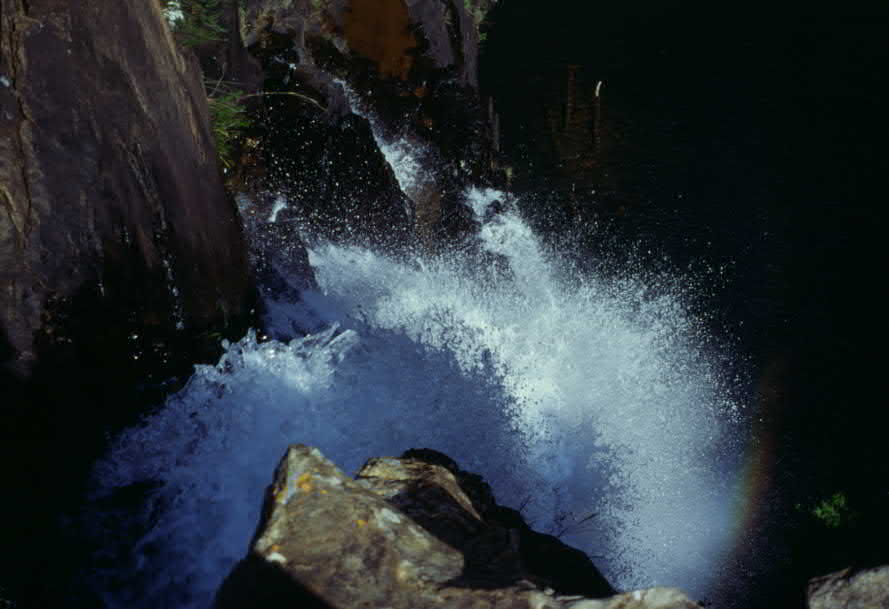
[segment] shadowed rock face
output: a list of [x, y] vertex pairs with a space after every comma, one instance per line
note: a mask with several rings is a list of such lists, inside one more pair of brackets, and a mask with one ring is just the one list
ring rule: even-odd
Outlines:
[[205, 95], [197, 64], [176, 49], [155, 2], [122, 2], [118, 3], [4, 0], [0, 100], [0, 205], [0, 270], [4, 286], [0, 295], [0, 319], [17, 353], [15, 366], [24, 371], [36, 358], [34, 332], [53, 335], [57, 330], [49, 300], [65, 309], [77, 292], [88, 286], [107, 302], [122, 301], [131, 306], [135, 323], [160, 328], [204, 328], [243, 314], [248, 294], [248, 279], [243, 242], [234, 206], [224, 195], [209, 128]]
[[[12, 470], [5, 483], [17, 492], [16, 502], [4, 502], [3, 509], [22, 513], [7, 520], [20, 526], [4, 528], [3, 536], [22, 534], [36, 549], [23, 548], [15, 563], [28, 577], [16, 580], [36, 606], [61, 606], [43, 595], [63, 587], [62, 578], [46, 579], [41, 571], [50, 559], [38, 548], [53, 526], [52, 515], [65, 510], [109, 430], [134, 418], [146, 404], [164, 395], [166, 378], [190, 371], [193, 362], [215, 356], [210, 333], [232, 331], [249, 319], [253, 298], [243, 237], [234, 205], [223, 189], [209, 126], [206, 96], [196, 61], [176, 48], [155, 1], [2, 0], [0, 15], [0, 387], [0, 460]], [[52, 545], [65, 555], [64, 540], [54, 537]]]
[[[569, 609], [692, 609], [698, 606], [677, 590], [660, 588], [612, 596], [613, 590], [583, 554], [553, 538], [531, 532], [518, 513], [497, 505], [488, 486], [479, 476], [462, 471], [448, 456], [426, 449], [408, 451], [402, 458], [372, 458], [352, 481], [314, 448], [295, 444], [286, 453], [267, 492], [262, 519], [249, 554], [227, 578], [216, 597], [216, 609], [243, 609], [260, 606], [307, 607], [342, 609], [362, 606], [421, 609], [435, 607]], [[541, 569], [526, 557], [541, 547], [534, 536], [548, 537], [547, 566]]]

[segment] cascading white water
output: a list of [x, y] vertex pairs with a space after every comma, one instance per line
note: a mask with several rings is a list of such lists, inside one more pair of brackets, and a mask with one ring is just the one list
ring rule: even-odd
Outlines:
[[411, 200], [415, 199], [416, 194], [434, 185], [434, 178], [430, 175], [424, 175], [421, 159], [423, 149], [410, 143], [406, 137], [386, 137], [382, 135], [378, 120], [373, 111], [367, 108], [353, 88], [346, 81], [337, 80], [353, 113], [366, 119], [372, 127], [372, 132], [377, 146], [392, 169], [398, 182], [400, 190]]
[[[441, 450], [490, 481], [500, 503], [522, 508], [534, 528], [564, 533], [563, 539], [587, 551], [617, 586], [677, 585], [704, 595], [731, 534], [733, 490], [732, 435], [738, 408], [701, 325], [687, 310], [682, 280], [638, 276], [618, 280], [571, 276], [516, 212], [505, 212], [487, 220], [477, 240], [490, 259], [481, 264], [477, 255], [400, 262], [361, 248], [323, 242], [309, 251], [321, 291], [305, 293], [301, 302], [270, 302], [268, 326], [275, 339], [260, 343], [253, 334], [230, 346], [217, 366], [199, 366], [189, 384], [143, 425], [122, 435], [96, 471], [97, 501], [137, 482], [158, 481], [136, 523], [107, 519], [119, 547], [110, 544], [95, 581], [109, 607], [207, 607], [223, 577], [244, 554], [258, 520], [263, 491], [288, 443], [314, 444], [345, 470], [353, 473], [369, 456], [396, 455], [414, 446]], [[466, 197], [480, 218], [498, 192], [473, 190]], [[307, 337], [295, 336], [294, 327], [317, 329]]]

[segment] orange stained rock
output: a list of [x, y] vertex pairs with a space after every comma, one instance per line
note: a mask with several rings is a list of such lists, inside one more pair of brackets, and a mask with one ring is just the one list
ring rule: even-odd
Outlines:
[[410, 20], [404, 0], [352, 0], [350, 11], [346, 13], [345, 28], [345, 36], [351, 49], [376, 63], [380, 77], [392, 77], [404, 80], [408, 77], [413, 61], [413, 56], [409, 53], [417, 47], [417, 41], [410, 29]]
[[311, 482], [311, 475], [307, 472], [299, 476], [296, 482], [297, 486], [302, 490], [306, 492], [310, 492], [313, 488]]
[[285, 504], [287, 501], [287, 490], [286, 486], [283, 488], [275, 488], [274, 493], [274, 499], [276, 503], [281, 504]]

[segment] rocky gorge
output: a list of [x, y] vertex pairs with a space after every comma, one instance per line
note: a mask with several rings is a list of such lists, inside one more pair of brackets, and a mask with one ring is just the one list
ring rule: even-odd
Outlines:
[[[380, 607], [407, 608], [435, 607], [569, 609], [691, 609], [704, 607], [673, 588], [654, 588], [616, 594], [586, 555], [554, 538], [531, 530], [518, 511], [498, 505], [483, 478], [460, 469], [450, 457], [429, 449], [408, 450], [399, 458], [371, 458], [352, 481], [315, 448], [294, 444], [283, 457], [266, 494], [262, 518], [247, 557], [237, 565], [220, 589], [213, 607], [220, 609], [244, 609], [267, 605], [314, 608]], [[808, 591], [808, 609], [870, 609], [885, 606], [889, 592], [889, 567], [866, 570], [849, 569], [811, 580]]]
[[[108, 435], [138, 419], [181, 382], [195, 361], [215, 359], [221, 337], [238, 338], [246, 327], [259, 325], [259, 291], [275, 290], [282, 264], [312, 281], [303, 247], [288, 223], [261, 225], [249, 244], [234, 197], [246, 194], [261, 200], [274, 190], [298, 199], [301, 219], [328, 236], [351, 236], [390, 249], [429, 239], [461, 214], [456, 198], [464, 167], [434, 175], [405, 194], [371, 134], [368, 119], [352, 112], [343, 81], [399, 102], [367, 111], [390, 114], [386, 123], [430, 143], [430, 153], [483, 163], [490, 136], [476, 91], [478, 36], [475, 19], [462, 4], [431, 2], [406, 7], [395, 1], [380, 12], [369, 3], [186, 3], [4, 2], [2, 10], [2, 165], [3, 221], [0, 233], [2, 280], [2, 369], [4, 472], [21, 494], [16, 502], [4, 502], [4, 515], [25, 525], [20, 531], [5, 531], [4, 548], [51, 537], [78, 561], [75, 542], [50, 523], [76, 503], [84, 488], [90, 464], [104, 449]], [[217, 155], [229, 142], [221, 140], [219, 113], [213, 94], [234, 85], [241, 97], [252, 98], [253, 128], [237, 139], [237, 163]], [[15, 585], [33, 606], [58, 604], [57, 593], [41, 582], [50, 566], [37, 551], [15, 560], [27, 575]], [[289, 192], [285, 177], [295, 173], [312, 174], [311, 191]], [[444, 113], [462, 115], [461, 130], [444, 129]], [[50, 445], [70, 455], [60, 464], [49, 457]], [[379, 37], [379, 28], [398, 35]]]
[[[515, 205], [507, 192], [479, 216], [464, 196], [470, 187], [512, 188], [514, 160], [504, 155], [498, 107], [502, 102], [478, 81], [480, 44], [501, 8], [485, 0], [293, 0], [138, 2], [3, 0], [0, 15], [0, 280], [0, 383], [4, 477], [12, 498], [3, 500], [3, 548], [0, 603], [13, 607], [102, 607], [102, 597], [81, 581], [104, 538], [80, 529], [94, 465], [124, 429], [158, 413], [162, 400], [186, 386], [194, 364], [212, 363], [251, 326], [267, 338], [285, 340], [272, 320], [275, 300], [314, 298], [319, 242], [349, 243], [402, 260], [469, 255], [474, 266], [519, 276], [505, 252], [480, 252], [474, 237]], [[618, 593], [583, 552], [532, 528], [518, 510], [498, 505], [487, 483], [435, 449], [410, 449], [399, 457], [371, 459], [351, 479], [318, 451], [301, 445], [289, 447], [265, 496], [256, 536], [217, 594], [214, 606], [233, 609], [276, 604], [298, 607], [548, 607], [564, 609], [685, 608], [700, 606], [678, 590], [662, 587]], [[595, 119], [596, 89], [570, 75], [563, 127], [551, 106], [541, 118], [569, 178], [588, 188], [606, 182], [594, 144], [575, 145]], [[811, 583], [808, 602], [811, 609], [885, 604], [884, 571], [847, 572]], [[113, 506], [121, 515], [134, 510], [160, 481], [129, 485]], [[409, 181], [393, 169], [392, 157], [418, 164]], [[299, 334], [319, 334], [318, 317], [290, 325]], [[595, 213], [620, 216], [625, 203], [609, 201]], [[230, 131], [218, 129], [226, 111], [244, 121]], [[578, 182], [568, 175], [588, 163]], [[293, 440], [313, 444], [310, 434]]]

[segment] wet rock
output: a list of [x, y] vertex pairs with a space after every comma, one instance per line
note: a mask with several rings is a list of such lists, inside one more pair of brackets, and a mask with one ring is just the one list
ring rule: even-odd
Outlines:
[[339, 76], [318, 66], [306, 43], [307, 36], [321, 36], [321, 4], [307, 2], [248, 2], [238, 36], [261, 67], [263, 95], [253, 100], [255, 125], [250, 136], [253, 146], [248, 164], [260, 179], [238, 185], [239, 191], [253, 198], [272, 191], [288, 201], [287, 215], [313, 234], [391, 249], [401, 247], [414, 232], [413, 205], [401, 191], [394, 174], [379, 149], [366, 119], [352, 113]]
[[233, 202], [225, 195], [216, 161], [201, 73], [193, 57], [176, 49], [156, 3], [95, 5], [82, 3], [4, 1], [0, 69], [0, 206], [0, 265], [3, 287], [0, 293], [0, 323], [17, 353], [13, 364], [20, 373], [28, 370], [40, 356], [34, 338], [40, 333], [60, 342], [57, 313], [49, 311], [49, 300], [69, 309], [80, 290], [99, 293], [98, 304], [126, 303], [137, 323], [160, 328], [206, 328], [247, 313], [250, 289], [243, 238]]
[[875, 568], [863, 570], [846, 569], [810, 580], [807, 593], [808, 609], [881, 609], [889, 606], [889, 565]]
[[[326, 235], [379, 241], [390, 232], [418, 231], [423, 241], [462, 234], [472, 227], [459, 221], [462, 193], [470, 179], [484, 183], [494, 149], [491, 109], [482, 103], [477, 89], [478, 21], [490, 3], [467, 3], [438, 0], [369, 2], [362, 0], [293, 1], [249, 0], [245, 7], [241, 38], [261, 65], [265, 78], [263, 89], [276, 95], [263, 99], [265, 131], [257, 135], [266, 156], [266, 178], [293, 201], [293, 207]], [[410, 184], [397, 184], [378, 151], [364, 116], [373, 120], [383, 142], [405, 142], [422, 169], [414, 173]]]
[[578, 583], [560, 579], [558, 568], [576, 561], [578, 552], [553, 539], [548, 557], [553, 563], [551, 572], [541, 573], [525, 559], [528, 528], [517, 513], [497, 505], [487, 484], [478, 476], [461, 470], [448, 456], [428, 449], [410, 450], [400, 458], [372, 458], [352, 481], [314, 448], [295, 444], [286, 453], [267, 492], [261, 521], [247, 557], [237, 565], [220, 588], [215, 605], [216, 609], [242, 609], [259, 606], [308, 607], [343, 609], [362, 606], [421, 609], [429, 607], [571, 609], [690, 609], [698, 606], [674, 589], [655, 589], [633, 592], [598, 600], [588, 596], [606, 596], [614, 592], [586, 559], [586, 595], [566, 593]]
[[314, 273], [310, 265], [307, 252], [302, 242], [295, 224], [286, 222], [268, 222], [257, 226], [250, 236], [253, 243], [254, 268], [261, 293], [272, 298], [285, 299], [291, 303], [300, 300], [300, 291], [306, 289], [317, 289]]
[[[377, 145], [367, 119], [349, 113], [326, 132], [319, 152], [320, 156], [315, 158], [314, 187], [320, 190], [315, 196], [307, 195], [305, 190], [299, 194], [295, 208], [320, 232], [339, 239], [387, 246], [391, 249], [402, 247], [411, 241], [414, 227], [413, 204], [401, 191], [395, 175]], [[303, 188], [309, 187], [303, 182]]]
[[[259, 193], [246, 192], [249, 197], [263, 197], [268, 190], [281, 196], [289, 204], [283, 216], [295, 221], [314, 234], [371, 246], [381, 246], [391, 249], [404, 246], [414, 233], [414, 212], [412, 203], [401, 190], [392, 169], [379, 149], [367, 119], [347, 111], [342, 87], [334, 83], [331, 76], [306, 67], [282, 75], [275, 72], [279, 67], [276, 63], [268, 71], [265, 87], [285, 94], [288, 86], [298, 86], [300, 91], [308, 97], [271, 96], [266, 99], [257, 137], [265, 166], [261, 179], [256, 185]], [[305, 100], [318, 99], [319, 106]], [[290, 79], [290, 85], [283, 85], [283, 79]]]
[[156, 2], [72, 2], [52, 0], [2, 0], [0, 19], [0, 447], [4, 481], [16, 493], [16, 502], [2, 502], [2, 519], [18, 524], [4, 529], [0, 546], [22, 548], [9, 568], [0, 563], [0, 569], [31, 606], [71, 606], [58, 598], [65, 586], [58, 564], [76, 564], [75, 543], [65, 546], [52, 518], [66, 509], [81, 488], [91, 460], [100, 453], [109, 431], [134, 421], [150, 403], [156, 403], [194, 363], [217, 357], [221, 336], [235, 337], [251, 322], [254, 297], [244, 240], [234, 203], [224, 192], [210, 128], [205, 89], [196, 59], [175, 45]]

